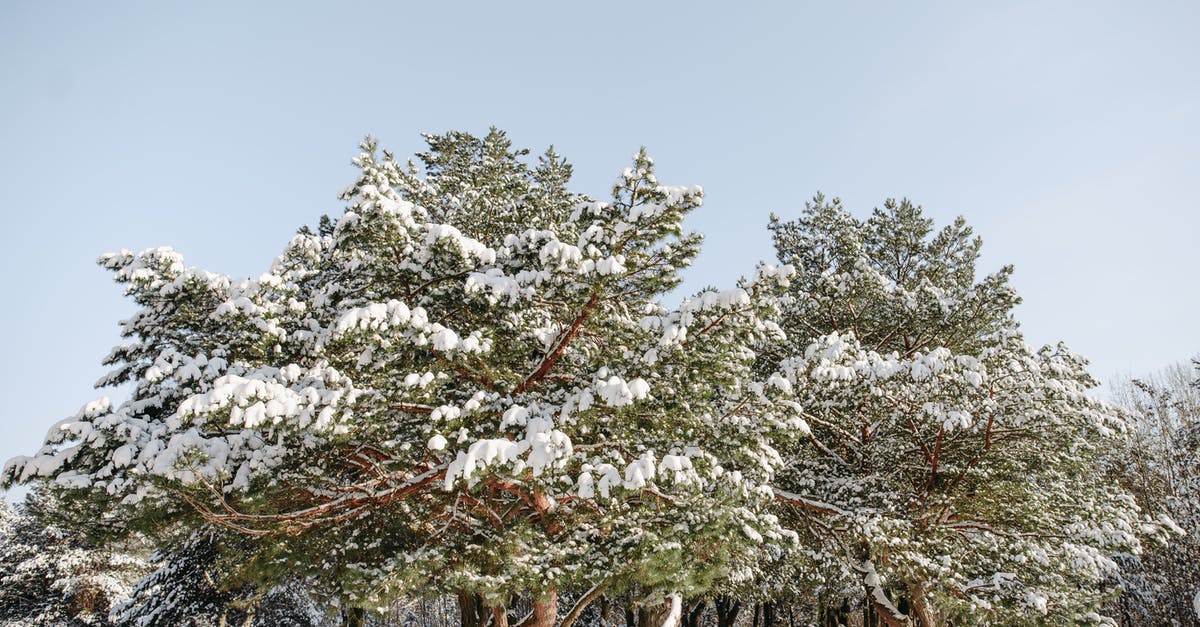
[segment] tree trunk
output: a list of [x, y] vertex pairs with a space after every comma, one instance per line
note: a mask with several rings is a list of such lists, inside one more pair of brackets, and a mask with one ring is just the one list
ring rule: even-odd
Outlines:
[[[556, 587], [550, 587], [543, 596], [532, 599], [533, 603], [533, 611], [528, 620], [517, 627], [554, 627], [557, 620], [557, 607], [558, 593]], [[533, 506], [539, 516], [545, 519], [553, 507], [553, 501], [543, 492], [536, 489], [533, 493]], [[537, 378], [545, 374], [544, 370], [554, 361], [548, 358], [538, 370], [539, 374], [535, 374], [525, 381], [520, 387], [526, 387]], [[559, 528], [559, 523], [550, 518], [545, 524], [545, 529], [548, 536], [553, 537], [557, 535]], [[569, 337], [560, 346], [560, 350], [570, 338]]]
[[343, 610], [342, 617], [342, 623], [344, 627], [363, 627], [365, 622], [365, 609], [357, 607], [351, 607]]
[[509, 627], [508, 619], [507, 608], [503, 606], [494, 606], [490, 608], [492, 616], [492, 627]]
[[909, 627], [911, 623], [907, 616], [894, 614], [892, 609], [887, 607], [872, 597], [867, 599], [867, 609], [868, 613], [873, 613], [877, 622], [869, 623], [876, 625], [881, 624], [887, 627]]
[[460, 617], [460, 623], [461, 627], [484, 627], [485, 617], [485, 609], [482, 598], [478, 595], [461, 591], [456, 594]]
[[915, 622], [922, 627], [938, 627], [939, 623], [935, 612], [933, 608], [929, 607], [924, 598], [924, 590], [920, 585], [909, 589], [910, 599], [909, 606], [911, 611], [910, 616], [915, 614]]
[[680, 627], [682, 615], [682, 601], [678, 592], [665, 596], [663, 603], [655, 606], [641, 608], [638, 613], [638, 627]]
[[866, 602], [863, 607], [863, 623], [864, 627], [882, 627], [883, 624], [875, 610], [874, 606], [871, 602]]
[[543, 596], [536, 598], [532, 601], [532, 612], [528, 618], [519, 623], [517, 627], [554, 627], [557, 619], [557, 600], [558, 594], [556, 588], [550, 588]]
[[684, 621], [684, 627], [701, 627], [701, 622], [707, 603], [702, 599], [695, 603], [692, 607], [686, 614]]
[[818, 622], [821, 627], [837, 627], [840, 625], [848, 625], [850, 617], [850, 608], [848, 602], [843, 600], [840, 605], [836, 606], [821, 604], [818, 609]]
[[773, 602], [765, 602], [763, 605], [763, 616], [762, 627], [774, 627], [776, 615], [776, 609]]
[[726, 596], [718, 596], [715, 602], [717, 613], [717, 619], [718, 627], [733, 627], [737, 620], [741, 607], [741, 602]]

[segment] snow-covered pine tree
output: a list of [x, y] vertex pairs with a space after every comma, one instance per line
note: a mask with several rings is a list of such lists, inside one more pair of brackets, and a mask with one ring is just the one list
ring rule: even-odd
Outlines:
[[1117, 479], [1136, 499], [1142, 508], [1167, 512], [1184, 533], [1164, 546], [1153, 547], [1142, 555], [1121, 554], [1117, 558], [1123, 569], [1115, 579], [1122, 591], [1113, 608], [1123, 626], [1178, 625], [1200, 621], [1200, 359], [1189, 366], [1176, 364], [1150, 376], [1116, 382], [1110, 386], [1114, 403], [1128, 411], [1131, 428], [1122, 446], [1112, 448], [1106, 458]]
[[[151, 571], [134, 585], [128, 599], [114, 608], [113, 619], [117, 625], [141, 626], [163, 624], [178, 624], [215, 625], [237, 608], [230, 607], [237, 599], [235, 591], [224, 589], [224, 576], [217, 567], [218, 550], [211, 531], [201, 529], [194, 532], [184, 540], [169, 548], [157, 550], [150, 559]], [[239, 624], [239, 615], [228, 624]]]
[[113, 608], [111, 619], [117, 627], [144, 627], [160, 625], [189, 625], [195, 627], [234, 625], [270, 627], [277, 625], [288, 625], [293, 627], [316, 626], [326, 623], [324, 611], [328, 604], [316, 602], [313, 587], [307, 582], [292, 578], [266, 589], [238, 583], [236, 561], [240, 556], [240, 547], [251, 540], [232, 531], [203, 526], [155, 553], [149, 561], [153, 569], [133, 585], [128, 598]]
[[61, 519], [56, 512], [61, 506], [53, 495], [35, 488], [16, 509], [0, 502], [0, 623], [7, 625], [109, 625], [109, 607], [126, 599], [134, 582], [146, 569], [143, 551], [138, 545], [103, 546], [75, 529], [66, 529], [58, 524]]
[[[117, 406], [98, 400], [54, 428], [40, 453], [7, 464], [6, 482], [46, 478], [61, 487], [118, 499], [128, 511], [184, 521], [194, 511], [205, 521], [258, 539], [251, 564], [257, 572], [333, 578], [348, 601], [358, 604], [406, 591], [455, 593], [481, 599], [497, 625], [508, 622], [505, 606], [516, 593], [534, 601], [527, 625], [550, 625], [558, 614], [558, 590], [578, 590], [578, 610], [602, 591], [636, 590], [639, 601], [677, 619], [678, 597], [703, 589], [761, 543], [789, 541], [769, 512], [769, 481], [779, 460], [766, 433], [800, 424], [783, 387], [747, 384], [756, 346], [778, 333], [771, 294], [786, 284], [790, 270], [764, 267], [734, 290], [705, 290], [672, 309], [662, 303], [698, 250], [700, 236], [682, 231], [682, 217], [701, 202], [700, 188], [660, 186], [644, 151], [621, 173], [609, 201], [595, 201], [566, 190], [570, 169], [551, 152], [533, 169], [522, 164], [501, 133], [480, 140], [461, 134], [429, 137], [425, 178], [365, 141], [345, 214], [295, 237], [269, 272], [256, 279], [238, 281], [187, 267], [170, 248], [102, 257], [141, 309], [123, 324], [129, 341], [107, 359], [117, 369], [103, 383], [133, 383], [133, 397]], [[565, 623], [579, 614], [561, 611]]]
[[1115, 571], [1114, 551], [1138, 553], [1144, 536], [1161, 536], [1165, 523], [1147, 520], [1126, 491], [1109, 484], [1097, 461], [1126, 426], [1119, 412], [1087, 396], [1094, 384], [1081, 359], [1060, 345], [1033, 350], [1025, 344], [1011, 313], [1019, 299], [1008, 283], [1011, 267], [977, 280], [975, 269], [981, 244], [961, 219], [936, 232], [917, 206], [889, 201], [865, 220], [856, 219], [838, 203], [817, 196], [798, 221], [770, 221], [780, 261], [796, 266], [783, 325], [790, 340], [767, 354], [783, 360], [787, 383], [804, 409], [811, 434], [790, 447], [780, 444], [790, 467], [777, 482], [780, 504], [802, 537], [797, 584], [818, 594], [828, 619], [859, 606], [889, 625], [996, 624], [1102, 622], [1100, 578]]
[[[576, 195], [568, 190], [573, 167], [550, 147], [539, 159], [536, 167], [531, 168], [521, 159], [529, 154], [529, 149], [515, 149], [503, 131], [493, 128], [481, 139], [465, 132], [453, 131], [441, 135], [424, 134], [428, 150], [417, 154], [421, 167], [411, 161], [404, 167], [394, 167], [396, 192], [404, 199], [426, 209], [430, 222], [452, 224], [471, 237], [493, 247], [502, 245], [505, 236], [531, 229], [553, 228], [569, 218]], [[384, 162], [395, 162], [392, 154], [384, 152]]]

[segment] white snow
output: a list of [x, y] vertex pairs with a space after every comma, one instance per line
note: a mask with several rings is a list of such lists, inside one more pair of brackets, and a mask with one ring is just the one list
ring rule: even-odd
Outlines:
[[906, 621], [908, 617], [899, 611], [897, 607], [893, 604], [887, 596], [883, 588], [881, 580], [876, 571], [874, 565], [871, 561], [867, 560], [862, 563], [862, 567], [866, 574], [864, 578], [864, 583], [869, 589], [873, 599], [879, 606], [887, 610], [892, 617]]
[[649, 452], [645, 452], [636, 460], [630, 463], [625, 469], [623, 487], [628, 490], [636, 490], [645, 487], [655, 476], [655, 466], [653, 454]]
[[676, 592], [669, 594], [668, 599], [670, 604], [670, 608], [663, 622], [661, 627], [676, 627], [681, 624], [682, 610], [682, 599], [680, 593]]
[[628, 382], [618, 376], [614, 375], [605, 379], [598, 381], [595, 387], [597, 394], [604, 403], [611, 407], [620, 407], [632, 404], [636, 400], [647, 398], [649, 391], [649, 384], [639, 377]]

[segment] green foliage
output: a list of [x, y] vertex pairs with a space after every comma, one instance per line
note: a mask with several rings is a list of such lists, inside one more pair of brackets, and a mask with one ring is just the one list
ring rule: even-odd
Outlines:
[[244, 554], [248, 539], [212, 528], [201, 528], [185, 538], [154, 554], [150, 561], [153, 570], [136, 582], [127, 599], [113, 609], [113, 624], [134, 627], [157, 625], [203, 625], [236, 624], [269, 626], [286, 624], [297, 627], [324, 624], [323, 613], [314, 602], [314, 586], [286, 573], [279, 575], [265, 588], [239, 582], [242, 565], [237, 562]]
[[[863, 610], [889, 624], [1098, 623], [1121, 555], [1138, 556], [1146, 539], [1163, 539], [1173, 522], [1148, 518], [1125, 488], [1110, 485], [1112, 447], [1122, 445], [1129, 416], [1093, 399], [1085, 361], [1061, 345], [1032, 350], [1018, 331], [1010, 266], [979, 278], [980, 241], [961, 218], [939, 230], [909, 201], [888, 202], [863, 221], [819, 195], [798, 220], [769, 223], [782, 267], [763, 265], [729, 291], [705, 288], [672, 308], [665, 303], [701, 247], [682, 222], [703, 200], [701, 188], [662, 186], [644, 149], [623, 170], [606, 201], [570, 191], [571, 166], [550, 148], [535, 162], [494, 128], [482, 138], [459, 132], [425, 136], [428, 149], [404, 164], [366, 138], [354, 160], [359, 176], [343, 195], [346, 211], [299, 230], [266, 274], [242, 281], [188, 267], [174, 250], [123, 251], [100, 259], [136, 304], [102, 385], [128, 384], [132, 397], [118, 405], [101, 398], [55, 426], [41, 451], [5, 466], [4, 483], [45, 481], [92, 540], [200, 529], [162, 553], [123, 614], [127, 623], [178, 621], [190, 616], [317, 621], [313, 597], [349, 613], [413, 594], [454, 595], [478, 615], [528, 601], [541, 622], [551, 621], [557, 593], [599, 589], [642, 607], [642, 616], [666, 617], [680, 599], [731, 595], [776, 611], [780, 601], [814, 605], [825, 621]], [[1163, 477], [1140, 471], [1136, 479], [1159, 487]]]
[[789, 470], [777, 479], [790, 524], [801, 532], [803, 550], [796, 555], [797, 596], [814, 593], [829, 608], [863, 602], [889, 618], [908, 615], [922, 624], [953, 623], [1100, 622], [1101, 579], [1115, 572], [1114, 551], [1139, 553], [1142, 539], [1163, 535], [1163, 525], [1144, 519], [1128, 494], [1108, 484], [1097, 463], [1104, 449], [1118, 444], [1125, 424], [1119, 412], [1091, 398], [1086, 362], [1060, 345], [1034, 351], [1025, 345], [1010, 311], [1019, 300], [1007, 282], [1011, 267], [977, 280], [975, 270], [981, 243], [960, 219], [938, 232], [912, 203], [890, 201], [864, 221], [818, 196], [798, 221], [771, 221], [780, 259], [798, 266], [782, 324], [791, 342], [763, 352], [784, 359], [783, 369], [812, 434], [783, 449]]
[[105, 383], [133, 383], [133, 398], [118, 406], [100, 400], [62, 423], [37, 457], [17, 459], [5, 469], [8, 482], [47, 478], [58, 486], [118, 498], [127, 519], [155, 511], [164, 524], [202, 520], [248, 536], [246, 566], [263, 583], [286, 572], [327, 582], [339, 598], [358, 606], [411, 590], [470, 594], [501, 606], [517, 590], [539, 599], [570, 587], [636, 587], [649, 596], [703, 589], [764, 544], [791, 541], [769, 512], [769, 482], [779, 462], [769, 434], [799, 423], [783, 389], [751, 383], [754, 346], [778, 336], [776, 295], [789, 273], [766, 266], [731, 291], [704, 290], [672, 309], [661, 302], [699, 250], [700, 236], [683, 230], [682, 218], [702, 202], [701, 188], [661, 186], [643, 150], [622, 173], [607, 202], [567, 191], [571, 167], [550, 150], [532, 167], [498, 130], [480, 139], [460, 132], [428, 137], [423, 172], [364, 141], [344, 215], [299, 232], [265, 275], [244, 282], [186, 267], [174, 250], [123, 252], [102, 258], [141, 309], [124, 326], [129, 341], [106, 360], [117, 368]]
[[100, 546], [71, 529], [57, 526], [63, 506], [53, 495], [40, 490], [33, 490], [15, 512], [0, 504], [0, 621], [7, 625], [109, 625], [109, 608], [127, 597], [133, 581], [145, 571], [144, 548], [129, 543], [119, 546]]

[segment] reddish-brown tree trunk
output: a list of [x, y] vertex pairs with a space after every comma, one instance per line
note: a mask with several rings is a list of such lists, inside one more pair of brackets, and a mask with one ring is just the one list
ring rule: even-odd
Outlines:
[[534, 607], [535, 619], [539, 627], [554, 627], [557, 616], [557, 606], [558, 594], [556, 589], [551, 589], [547, 596], [537, 602]]
[[557, 598], [558, 596], [556, 588], [550, 588], [542, 597], [536, 598], [533, 602], [533, 611], [527, 620], [517, 627], [554, 627], [557, 616]]
[[460, 621], [461, 627], [484, 627], [484, 623], [486, 622], [482, 600], [479, 596], [471, 593], [463, 592], [457, 593], [457, 599], [460, 612]]
[[915, 615], [916, 621], [921, 627], [938, 627], [938, 619], [934, 610], [925, 602], [924, 595], [924, 591], [922, 586], [914, 586], [910, 591], [910, 604], [911, 614]]
[[491, 607], [490, 609], [492, 616], [492, 627], [509, 627], [507, 611], [507, 608], [501, 606]]

